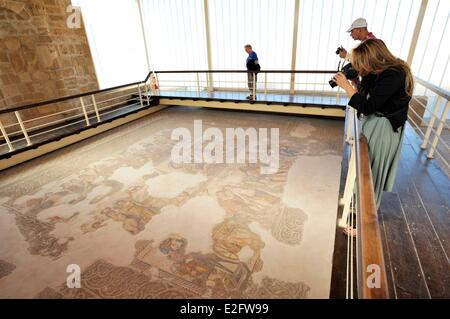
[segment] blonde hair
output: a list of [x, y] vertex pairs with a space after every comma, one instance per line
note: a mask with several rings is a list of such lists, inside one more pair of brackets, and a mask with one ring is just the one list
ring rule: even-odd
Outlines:
[[369, 39], [364, 41], [352, 51], [351, 61], [353, 68], [358, 71], [362, 77], [372, 72], [380, 73], [388, 69], [395, 69], [404, 73], [405, 77], [405, 91], [408, 96], [412, 96], [414, 88], [414, 79], [409, 65], [404, 61], [394, 56], [389, 50], [383, 41], [378, 39]]

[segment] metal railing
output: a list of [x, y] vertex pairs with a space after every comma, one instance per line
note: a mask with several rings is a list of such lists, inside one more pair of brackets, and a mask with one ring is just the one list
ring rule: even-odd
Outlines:
[[328, 82], [336, 70], [298, 70], [294, 71], [286, 70], [262, 70], [257, 72], [242, 70], [184, 70], [180, 71], [157, 71], [151, 72], [151, 76], [157, 89], [152, 90], [152, 94], [157, 95], [161, 93], [173, 91], [181, 95], [181, 92], [203, 94], [201, 93], [224, 92], [247, 92], [252, 95], [267, 99], [271, 94], [286, 95], [309, 95], [335, 97], [337, 104], [342, 104], [342, 99], [346, 99], [342, 95], [342, 91], [338, 88], [332, 89]]
[[346, 298], [374, 299], [389, 298], [385, 264], [383, 254], [380, 226], [378, 219], [376, 204], [372, 180], [372, 175], [367, 140], [361, 132], [360, 124], [354, 109], [348, 108], [346, 119], [346, 139], [351, 145], [344, 195], [340, 200], [343, 210], [338, 226], [350, 229], [347, 239], [346, 292]]
[[52, 140], [68, 133], [76, 133], [83, 129], [96, 126], [105, 121], [110, 121], [112, 117], [125, 111], [142, 109], [149, 105], [149, 97], [144, 97], [142, 93], [149, 90], [143, 81], [106, 89], [87, 92], [79, 94], [0, 110], [0, 154], [7, 154], [12, 155], [18, 152]]
[[431, 159], [437, 155], [440, 162], [444, 165], [446, 169], [450, 169], [450, 147], [447, 141], [442, 138], [442, 132], [450, 133], [450, 127], [448, 123], [448, 119], [450, 107], [450, 92], [434, 85], [420, 78], [415, 77], [416, 86], [414, 95], [411, 102], [411, 106], [408, 115], [408, 121], [418, 134], [422, 140], [421, 149], [428, 150], [426, 158]]

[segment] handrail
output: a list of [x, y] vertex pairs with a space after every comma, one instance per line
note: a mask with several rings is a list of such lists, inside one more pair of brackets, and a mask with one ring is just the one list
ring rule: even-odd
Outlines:
[[22, 110], [40, 106], [50, 104], [66, 101], [71, 99], [78, 98], [95, 94], [101, 93], [118, 89], [144, 83], [141, 81], [137, 81], [139, 82], [135, 82], [117, 86], [109, 88], [92, 91], [77, 94], [69, 96], [66, 96], [59, 98], [47, 100], [25, 105], [21, 105], [0, 110], [0, 114], [3, 114]]
[[[146, 83], [150, 77], [152, 73], [159, 74], [182, 73], [252, 73], [255, 71], [241, 70], [162, 70], [158, 71], [149, 71], [144, 80], [126, 84], [104, 89], [96, 90], [59, 98], [42, 101], [24, 105], [15, 106], [0, 110], [0, 114], [3, 114], [11, 112], [18, 111], [34, 107], [66, 101], [72, 99], [105, 92], [129, 86]], [[291, 73], [300, 74], [331, 74], [336, 73], [336, 70], [261, 70], [257, 73], [270, 73], [293, 74]], [[415, 77], [416, 81], [427, 88], [449, 100], [450, 100], [450, 92], [442, 89], [416, 76]]]
[[178, 73], [256, 73], [278, 73], [293, 74], [291, 73], [298, 74], [332, 74], [338, 72], [335, 70], [261, 70], [257, 71], [249, 70], [178, 70], [180, 71], [172, 70], [165, 70], [163, 71], [153, 71], [149, 72], [149, 76], [153, 73], [157, 74]]
[[447, 100], [450, 100], [450, 91], [448, 91], [426, 81], [416, 76], [414, 76], [415, 80], [423, 86], [428, 89], [441, 96]]
[[415, 107], [411, 107], [408, 116], [409, 123], [422, 140], [421, 149], [426, 150], [430, 146], [426, 155], [427, 159], [433, 159], [437, 153], [441, 163], [445, 167], [450, 168], [449, 155], [450, 147], [446, 141], [442, 138], [441, 134], [444, 129], [450, 129], [447, 121], [447, 117], [450, 111], [450, 91], [444, 89], [428, 82], [415, 76], [415, 81], [421, 85], [426, 89], [436, 94], [435, 99], [431, 98], [427, 93], [425, 96], [412, 96], [415, 103]]
[[[360, 133], [359, 118], [355, 115], [353, 124], [354, 132], [356, 174], [357, 196], [357, 209], [359, 213], [357, 220], [357, 235], [359, 255], [359, 261], [358, 286], [358, 294], [361, 299], [383, 299], [389, 297], [385, 264], [384, 259], [380, 228], [377, 215], [377, 210], [373, 186], [368, 144], [365, 136]], [[374, 264], [379, 271], [379, 288], [368, 286], [367, 279], [372, 273]]]

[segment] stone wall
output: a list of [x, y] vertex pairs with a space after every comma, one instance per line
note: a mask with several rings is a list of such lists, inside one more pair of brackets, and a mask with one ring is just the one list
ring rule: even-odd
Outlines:
[[[70, 0], [0, 0], [0, 109], [79, 93], [98, 89], [98, 85], [94, 67], [85, 31], [83, 25], [79, 28], [69, 28], [66, 23], [67, 19], [71, 13], [66, 12], [67, 6], [70, 5]], [[48, 105], [32, 111], [21, 111], [24, 118], [41, 114], [47, 114], [61, 107], [57, 105]]]

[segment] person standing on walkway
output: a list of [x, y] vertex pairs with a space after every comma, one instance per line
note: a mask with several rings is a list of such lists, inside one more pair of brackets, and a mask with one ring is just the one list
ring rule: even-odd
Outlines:
[[[256, 91], [257, 73], [261, 69], [260, 66], [259, 62], [258, 57], [255, 51], [253, 51], [252, 46], [248, 44], [244, 46], [245, 51], [249, 54], [246, 61], [246, 65], [247, 71], [254, 71], [252, 72], [247, 72], [248, 87], [250, 91], [250, 95], [246, 97], [250, 100], [255, 100], [256, 98], [256, 94], [254, 94]], [[255, 88], [255, 92], [254, 91], [254, 86]], [[253, 81], [254, 79], [255, 83]]]

